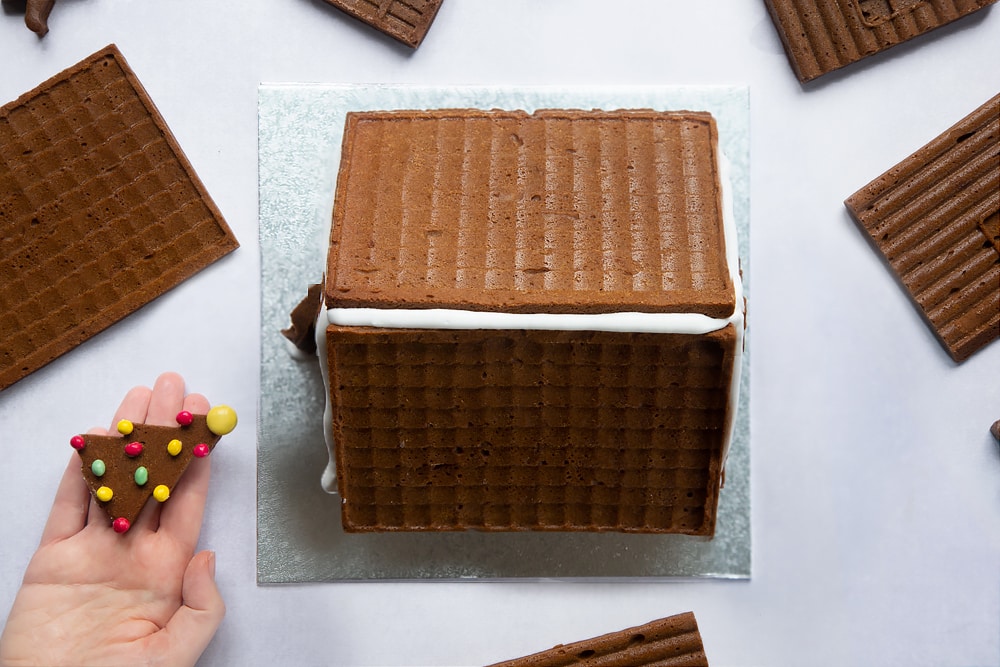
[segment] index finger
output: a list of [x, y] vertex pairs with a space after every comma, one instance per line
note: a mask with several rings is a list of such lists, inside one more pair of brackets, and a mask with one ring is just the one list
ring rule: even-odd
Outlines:
[[183, 378], [178, 373], [168, 372], [160, 375], [156, 380], [152, 391], [145, 422], [152, 425], [169, 426], [177, 426], [176, 416], [183, 409], [185, 401], [185, 384]]

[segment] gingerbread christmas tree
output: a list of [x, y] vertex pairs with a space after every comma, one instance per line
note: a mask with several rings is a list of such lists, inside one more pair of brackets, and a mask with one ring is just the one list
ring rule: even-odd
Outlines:
[[229, 406], [215, 406], [205, 415], [194, 415], [186, 411], [178, 413], [175, 426], [138, 425], [124, 419], [117, 424], [120, 436], [87, 434], [74, 436], [70, 442], [83, 460], [82, 473], [95, 498], [111, 519], [116, 532], [123, 533], [127, 531], [151, 496], [159, 502], [165, 502], [192, 459], [208, 456], [222, 436], [232, 431], [237, 421], [236, 413]]

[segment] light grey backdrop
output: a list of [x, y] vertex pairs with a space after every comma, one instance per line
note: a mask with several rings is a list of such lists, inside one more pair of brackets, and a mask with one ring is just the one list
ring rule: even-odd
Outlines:
[[[0, 485], [0, 619], [9, 607], [70, 453], [65, 438], [91, 425], [106, 424], [126, 388], [173, 367], [213, 401], [230, 403], [240, 412], [241, 424], [213, 454], [213, 482], [201, 546], [218, 552], [218, 580], [228, 603], [228, 616], [202, 662], [207, 665], [474, 665], [487, 663], [691, 609], [696, 613], [713, 666], [896, 665], [946, 667], [992, 667], [1000, 663], [1000, 453], [986, 429], [1000, 414], [1000, 345], [994, 344], [959, 367], [951, 363], [844, 211], [843, 199], [1000, 90], [1000, 11], [995, 7], [803, 89], [795, 80], [761, 0], [446, 0], [425, 42], [415, 54], [376, 35], [317, 0], [62, 0], [53, 9], [50, 34], [41, 40], [23, 26], [23, 18], [0, 9], [0, 99], [10, 100], [112, 41], [120, 45], [243, 245], [236, 253], [0, 395], [0, 447], [7, 473]], [[749, 86], [751, 138], [752, 353], [751, 478], [753, 579], [663, 583], [369, 583], [256, 585], [256, 418], [260, 351], [257, 138], [258, 85], [287, 81], [340, 83], [634, 85], [732, 84]]]

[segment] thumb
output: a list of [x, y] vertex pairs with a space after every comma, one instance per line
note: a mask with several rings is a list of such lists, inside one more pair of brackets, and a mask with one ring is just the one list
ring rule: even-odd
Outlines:
[[203, 551], [196, 554], [189, 563], [184, 574], [182, 589], [182, 605], [173, 615], [164, 629], [171, 639], [171, 652], [176, 664], [194, 665], [210, 642], [225, 615], [225, 606], [215, 582], [215, 553], [210, 551]]

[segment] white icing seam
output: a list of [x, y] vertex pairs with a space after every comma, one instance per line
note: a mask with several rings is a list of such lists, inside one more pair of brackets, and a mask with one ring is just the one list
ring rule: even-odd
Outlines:
[[328, 463], [322, 474], [321, 485], [326, 492], [336, 494], [338, 490], [336, 464], [335, 446], [332, 429], [332, 417], [333, 407], [331, 403], [326, 332], [327, 311], [322, 307], [316, 321], [315, 332], [318, 359], [325, 393], [323, 422], [324, 426], [324, 436], [328, 451]]
[[411, 309], [336, 308], [328, 310], [328, 323], [340, 326], [395, 328], [440, 329], [472, 329], [503, 330], [516, 329], [539, 330], [703, 334], [721, 329], [731, 323], [732, 318], [720, 319], [692, 313], [650, 313], [626, 312], [582, 314], [520, 313], [488, 312], [448, 309]]

